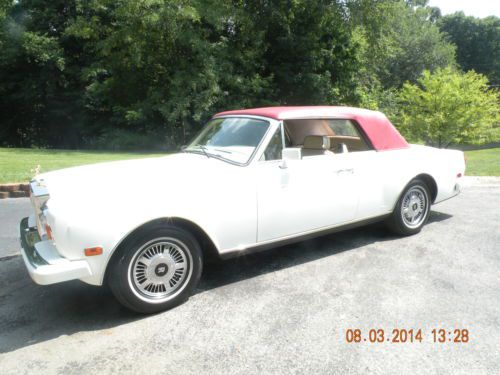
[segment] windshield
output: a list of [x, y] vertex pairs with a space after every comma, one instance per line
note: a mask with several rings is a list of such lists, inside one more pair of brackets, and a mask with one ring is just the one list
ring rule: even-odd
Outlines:
[[196, 138], [183, 150], [187, 152], [197, 152], [234, 162], [241, 164], [247, 164], [266, 133], [270, 125], [268, 121], [250, 118], [243, 118], [233, 117], [231, 118], [218, 118], [210, 120], [208, 123]]

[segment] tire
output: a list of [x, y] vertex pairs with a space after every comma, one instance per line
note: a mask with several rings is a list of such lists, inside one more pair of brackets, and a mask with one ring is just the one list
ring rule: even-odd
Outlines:
[[397, 202], [393, 212], [390, 217], [385, 221], [390, 230], [399, 235], [407, 236], [419, 233], [427, 221], [430, 213], [431, 197], [430, 190], [424, 181], [418, 179], [414, 179], [407, 185]]
[[202, 272], [202, 253], [199, 243], [192, 234], [183, 229], [171, 226], [173, 227], [157, 227], [143, 231], [124, 244], [119, 253], [111, 262], [108, 279], [111, 290], [119, 302], [129, 309], [141, 313], [155, 313], [175, 307], [187, 300], [198, 283]]

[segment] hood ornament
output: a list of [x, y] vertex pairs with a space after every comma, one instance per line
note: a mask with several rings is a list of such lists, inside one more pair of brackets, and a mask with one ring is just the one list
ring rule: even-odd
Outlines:
[[35, 168], [30, 170], [30, 174], [31, 173], [33, 174], [33, 178], [37, 177], [40, 174], [41, 166], [38, 164]]

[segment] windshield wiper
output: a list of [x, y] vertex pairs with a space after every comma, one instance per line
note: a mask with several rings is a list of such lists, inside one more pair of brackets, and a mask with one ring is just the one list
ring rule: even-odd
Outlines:
[[214, 148], [215, 151], [224, 152], [222, 153], [232, 154], [233, 152], [231, 151], [225, 150]]
[[182, 149], [182, 152], [196, 152], [199, 150], [201, 150], [206, 157], [209, 158], [210, 158], [211, 155], [207, 152], [206, 146], [202, 145], [196, 145], [194, 149], [192, 147], [191, 149], [186, 147]]
[[210, 158], [210, 154], [207, 152], [206, 147], [207, 146], [201, 145], [197, 146], [200, 148], [207, 158]]
[[187, 152], [202, 153], [208, 158], [214, 158], [232, 164], [239, 164], [232, 160], [223, 156], [218, 153], [214, 153], [210, 152], [212, 150], [220, 152], [229, 154], [233, 154], [233, 152], [219, 149], [208, 149], [205, 145], [201, 145], [199, 144], [194, 146], [186, 148], [183, 149], [182, 152]]

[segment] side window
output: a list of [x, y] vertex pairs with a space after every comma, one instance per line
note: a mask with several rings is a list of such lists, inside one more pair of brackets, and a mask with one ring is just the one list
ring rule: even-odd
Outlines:
[[328, 122], [329, 129], [333, 132], [333, 136], [330, 136], [330, 144], [331, 149], [334, 153], [355, 152], [371, 150], [363, 137], [361, 135], [353, 121], [344, 119], [330, 119]]
[[267, 160], [265, 161], [274, 160], [278, 160], [282, 159], [282, 151], [283, 147], [281, 134], [281, 130], [282, 129], [278, 128], [267, 146], [265, 151], [261, 160]]
[[348, 120], [334, 119], [330, 120], [329, 121], [329, 125], [330, 127], [333, 131], [335, 135], [341, 136], [345, 136], [356, 137], [360, 138], [360, 136], [352, 121]]

